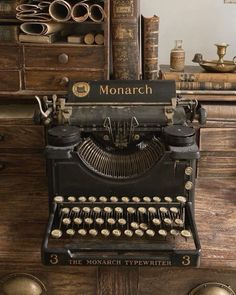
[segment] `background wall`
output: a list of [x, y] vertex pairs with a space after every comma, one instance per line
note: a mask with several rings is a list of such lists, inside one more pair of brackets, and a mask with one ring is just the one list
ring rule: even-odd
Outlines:
[[155, 14], [160, 17], [159, 51], [159, 64], [169, 64], [169, 57], [170, 51], [174, 46], [175, 40], [178, 39], [183, 40], [183, 46], [186, 52], [186, 64], [190, 64], [195, 65], [191, 61], [195, 53], [202, 53], [204, 59], [214, 59], [217, 57], [215, 43], [227, 42], [229, 45], [225, 59], [230, 60], [236, 55], [236, 4], [225, 4], [223, 0], [141, 0], [141, 13], [145, 16], [151, 16]]

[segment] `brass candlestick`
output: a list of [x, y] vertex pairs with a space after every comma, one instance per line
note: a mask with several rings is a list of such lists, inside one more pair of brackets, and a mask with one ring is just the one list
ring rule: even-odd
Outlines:
[[219, 57], [218, 64], [223, 65], [224, 65], [224, 62], [223, 57], [225, 56], [227, 47], [229, 46], [229, 44], [223, 43], [219, 44], [215, 44], [215, 45], [217, 48], [217, 54]]

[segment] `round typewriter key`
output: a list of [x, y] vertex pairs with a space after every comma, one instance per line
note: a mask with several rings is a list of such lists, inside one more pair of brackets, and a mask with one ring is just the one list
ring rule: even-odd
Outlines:
[[156, 208], [152, 207], [149, 207], [148, 210], [149, 213], [154, 214], [157, 212]]
[[88, 199], [84, 196], [81, 196], [77, 199], [81, 202], [86, 202], [87, 200]]
[[147, 212], [146, 208], [142, 207], [139, 207], [138, 210], [139, 213], [144, 214]]
[[164, 218], [164, 223], [167, 225], [171, 225], [172, 223], [171, 219], [169, 218]]
[[192, 236], [190, 231], [188, 230], [182, 230], [181, 232], [181, 236], [187, 239], [188, 238], [190, 238]]
[[100, 218], [97, 218], [96, 221], [96, 223], [100, 225], [104, 224], [104, 219]]
[[140, 237], [141, 237], [145, 234], [144, 233], [141, 229], [137, 229], [136, 231], [135, 229], [135, 234]]
[[97, 198], [93, 196], [91, 196], [88, 198], [89, 202], [96, 202]]
[[147, 224], [143, 223], [142, 223], [139, 225], [140, 229], [144, 230], [148, 230], [148, 228]]
[[156, 218], [155, 217], [152, 221], [155, 226], [159, 226], [161, 223], [160, 219]]
[[125, 196], [123, 197], [122, 198], [122, 202], [127, 203], [131, 200], [127, 197]]
[[133, 231], [127, 229], [127, 230], [124, 231], [124, 234], [128, 237], [132, 237], [133, 235]]
[[128, 207], [127, 210], [128, 213], [133, 214], [136, 212], [135, 208], [131, 207]]
[[72, 213], [73, 212], [77, 214], [80, 212], [80, 208], [78, 207], [73, 207], [72, 209]]
[[108, 218], [107, 221], [108, 224], [113, 225], [116, 223], [115, 219], [111, 218]]
[[67, 229], [66, 232], [66, 234], [70, 236], [74, 236], [75, 234], [75, 230], [71, 229]]
[[149, 203], [147, 202], [151, 202], [151, 198], [146, 196], [144, 198], [143, 196], [143, 201]]
[[185, 171], [185, 175], [190, 176], [193, 174], [193, 168], [191, 167], [186, 167]]
[[64, 218], [63, 217], [62, 222], [64, 225], [68, 225], [71, 224], [71, 219], [69, 218]]
[[168, 212], [167, 208], [163, 207], [159, 207], [161, 208], [159, 209], [161, 213], [165, 214], [169, 213]]
[[171, 229], [170, 232], [171, 235], [175, 237], [177, 237], [179, 235], [179, 231], [175, 229]]
[[153, 199], [154, 202], [159, 203], [161, 202], [161, 198], [157, 196], [154, 196]]
[[64, 201], [64, 197], [62, 196], [55, 196], [54, 198], [54, 202], [58, 203], [62, 203]]
[[178, 208], [176, 207], [171, 207], [170, 210], [171, 213], [178, 214], [179, 212]]
[[132, 222], [131, 225], [132, 228], [135, 229], [139, 229], [139, 224], [135, 222]]
[[79, 235], [84, 236], [87, 234], [87, 230], [85, 229], [79, 229], [78, 232]]
[[132, 200], [133, 202], [138, 203], [140, 202], [140, 198], [138, 197], [133, 197]]
[[62, 231], [58, 229], [54, 229], [51, 233], [51, 236], [54, 238], [60, 238], [62, 235]]
[[64, 225], [68, 225], [71, 224], [71, 219], [67, 218], [64, 218], [62, 222], [63, 222]]
[[90, 235], [94, 236], [94, 237], [98, 235], [98, 231], [95, 229], [90, 229], [89, 232]]
[[182, 220], [178, 218], [176, 219], [175, 220], [175, 224], [179, 226], [183, 226], [184, 224], [183, 220]]
[[110, 231], [107, 229], [103, 229], [102, 231], [101, 229], [101, 234], [106, 237], [110, 235]]
[[110, 201], [114, 203], [118, 202], [118, 198], [115, 196], [111, 196], [110, 199]]
[[88, 207], [83, 207], [82, 211], [83, 209], [83, 212], [88, 213], [90, 213], [91, 209]]
[[120, 218], [119, 220], [118, 218], [118, 223], [121, 225], [126, 225], [127, 222], [126, 221], [124, 218]]
[[116, 213], [121, 214], [123, 213], [123, 209], [120, 207], [116, 207], [115, 210]]
[[176, 199], [179, 203], [183, 204], [186, 203], [187, 199], [183, 196], [177, 196]]
[[69, 202], [75, 202], [76, 200], [77, 199], [73, 196], [69, 196], [68, 199]]
[[154, 237], [155, 236], [155, 232], [153, 230], [149, 229], [147, 231], [146, 229], [146, 234], [151, 237]]
[[81, 225], [83, 221], [82, 220], [81, 218], [76, 218], [75, 217], [74, 222], [76, 225]]
[[101, 196], [100, 198], [99, 196], [99, 201], [102, 202], [107, 202], [107, 197], [103, 196]]
[[193, 186], [193, 183], [191, 181], [187, 181], [185, 185], [185, 189], [188, 190], [192, 190]]
[[117, 237], [121, 236], [121, 231], [117, 229], [114, 229], [112, 232], [113, 235]]
[[104, 210], [104, 212], [109, 214], [113, 212], [111, 211], [113, 211], [111, 207], [105, 207]]
[[93, 211], [98, 214], [102, 211], [100, 207], [95, 207], [94, 206]]
[[167, 196], [164, 198], [164, 201], [168, 203], [172, 203], [173, 199], [171, 197]]
[[86, 224], [91, 225], [93, 223], [93, 219], [91, 218], [85, 218], [85, 220], [84, 220]]
[[70, 210], [69, 208], [65, 207], [61, 209], [61, 212], [64, 214], [69, 214]]
[[163, 229], [160, 229], [158, 232], [160, 236], [165, 237], [167, 236], [167, 231]]

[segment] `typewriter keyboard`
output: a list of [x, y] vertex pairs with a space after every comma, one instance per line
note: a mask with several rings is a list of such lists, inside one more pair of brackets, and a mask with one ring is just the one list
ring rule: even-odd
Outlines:
[[131, 197], [127, 196], [120, 197], [112, 196], [111, 197], [101, 196], [97, 197], [93, 196], [81, 196], [77, 197], [73, 196], [65, 197], [59, 196], [55, 196], [54, 201], [56, 209], [50, 235], [53, 239], [76, 238], [83, 239], [97, 237], [97, 238], [112, 239], [124, 238], [133, 239], [166, 239], [170, 237], [174, 239], [177, 237], [187, 240], [192, 237], [192, 234], [186, 218], [186, 204], [187, 200], [184, 196], [168, 197], [170, 196], [163, 197], [155, 196], [151, 197], [147, 196], [142, 197], [134, 196]]

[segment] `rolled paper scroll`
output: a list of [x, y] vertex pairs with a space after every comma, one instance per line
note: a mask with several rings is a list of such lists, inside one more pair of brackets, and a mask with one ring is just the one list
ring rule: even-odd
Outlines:
[[70, 20], [71, 16], [72, 7], [70, 3], [64, 0], [55, 0], [50, 4], [49, 9], [49, 13], [52, 18], [56, 21], [60, 22], [64, 22]]
[[86, 45], [90, 45], [94, 44], [95, 38], [94, 34], [90, 33], [89, 33], [85, 35], [84, 38], [84, 42]]
[[83, 1], [78, 3], [73, 6], [71, 15], [74, 21], [75, 20], [77, 22], [83, 22], [88, 19], [89, 15], [89, 5]]
[[89, 9], [89, 16], [92, 21], [100, 23], [101, 22], [104, 20], [105, 14], [104, 10], [102, 6], [98, 4], [92, 4]]
[[49, 34], [57, 32], [61, 30], [63, 26], [62, 24], [51, 23], [43, 23], [31, 22], [28, 22], [21, 24], [20, 28], [25, 34], [32, 35], [49, 35]]

